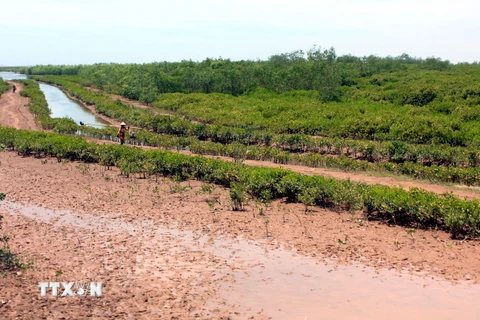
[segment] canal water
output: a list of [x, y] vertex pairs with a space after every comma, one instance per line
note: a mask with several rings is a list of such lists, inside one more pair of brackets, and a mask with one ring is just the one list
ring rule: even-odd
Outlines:
[[55, 118], [68, 117], [72, 119], [79, 124], [81, 122], [94, 127], [101, 128], [108, 124], [79, 103], [72, 100], [61, 90], [54, 86], [41, 83], [40, 88], [43, 92], [48, 103], [49, 107], [52, 112], [51, 116]]
[[27, 77], [26, 75], [12, 72], [0, 72], [0, 78], [2, 78], [5, 80], [14, 80], [18, 79], [20, 80], [27, 79]]
[[[89, 110], [79, 103], [70, 99], [65, 93], [55, 86], [44, 84], [40, 84], [40, 88], [44, 94], [51, 112], [51, 118], [57, 118], [68, 117], [72, 119], [78, 124], [82, 122], [86, 124], [98, 128], [102, 128], [109, 124], [98, 117]], [[0, 72], [0, 77], [6, 80], [14, 80], [21, 79], [19, 80], [27, 79], [27, 75], [11, 72]]]

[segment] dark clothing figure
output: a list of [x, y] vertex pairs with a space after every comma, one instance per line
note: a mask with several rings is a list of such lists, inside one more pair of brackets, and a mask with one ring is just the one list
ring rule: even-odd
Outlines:
[[136, 135], [133, 129], [129, 131], [129, 135], [130, 139], [135, 139], [136, 137]]
[[120, 140], [121, 145], [123, 145], [125, 141], [125, 132], [130, 129], [128, 128], [124, 122], [122, 122], [119, 130], [117, 134], [117, 136]]
[[14, 94], [16, 91], [16, 86], [14, 85], [12, 85], [12, 90]]

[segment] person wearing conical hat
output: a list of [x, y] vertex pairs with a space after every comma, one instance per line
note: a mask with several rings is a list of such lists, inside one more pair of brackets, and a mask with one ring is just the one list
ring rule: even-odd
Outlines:
[[117, 134], [117, 136], [120, 140], [121, 145], [123, 145], [125, 141], [125, 133], [128, 129], [129, 131], [129, 126], [128, 128], [125, 122], [123, 122], [120, 124], [120, 128]]

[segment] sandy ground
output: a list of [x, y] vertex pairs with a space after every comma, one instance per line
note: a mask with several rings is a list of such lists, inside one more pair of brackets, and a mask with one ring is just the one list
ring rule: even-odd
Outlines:
[[[15, 83], [17, 90], [15, 94], [10, 90], [4, 93], [0, 97], [0, 110], [1, 114], [0, 119], [0, 125], [13, 127], [21, 129], [38, 130], [38, 127], [35, 122], [32, 114], [28, 110], [26, 106], [28, 103], [28, 98], [21, 97], [19, 93], [23, 88], [23, 85], [20, 83]], [[12, 82], [7, 82], [11, 84]]]

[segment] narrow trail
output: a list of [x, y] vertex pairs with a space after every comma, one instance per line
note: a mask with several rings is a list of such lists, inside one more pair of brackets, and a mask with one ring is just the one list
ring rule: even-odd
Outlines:
[[[284, 168], [299, 173], [309, 175], [318, 175], [336, 179], [348, 180], [369, 184], [377, 184], [408, 189], [415, 188], [419, 188], [439, 194], [446, 193], [452, 193], [459, 198], [476, 199], [480, 199], [480, 188], [461, 185], [456, 185], [450, 186], [424, 182], [407, 180], [402, 180], [407, 178], [389, 176], [377, 176], [362, 172], [345, 172], [338, 170], [326, 168], [315, 168], [304, 166], [279, 164], [267, 161], [253, 160], [245, 160], [244, 164], [252, 166], [275, 168]], [[29, 99], [21, 97], [18, 93], [7, 92], [2, 95], [0, 99], [0, 106], [3, 112], [0, 115], [0, 124], [21, 129], [38, 130], [38, 127], [33, 120], [33, 117], [25, 106]], [[119, 121], [104, 116], [97, 113], [95, 107], [87, 105], [80, 100], [75, 99], [86, 107], [98, 116], [114, 125], [118, 125]], [[232, 162], [233, 158], [221, 156], [200, 155], [208, 158], [212, 158]], [[87, 140], [105, 144], [110, 144], [115, 142], [89, 138]], [[146, 108], [151, 108], [136, 101], [135, 106]], [[180, 153], [188, 155], [198, 155], [191, 152], [185, 151], [180, 151]], [[122, 97], [118, 98], [128, 103], [132, 103], [132, 101]], [[18, 92], [24, 87], [20, 84], [17, 84]], [[152, 147], [141, 147], [144, 149], [157, 149]], [[94, 91], [99, 89], [89, 88]], [[114, 94], [109, 96], [116, 97]], [[68, 96], [73, 99], [69, 94]]]
[[314, 168], [302, 166], [288, 165], [279, 165], [271, 162], [263, 161], [246, 160], [245, 164], [256, 166], [276, 168], [281, 167], [300, 173], [310, 175], [319, 175], [332, 178], [346, 180], [350, 179], [351, 181], [360, 182], [368, 184], [378, 184], [395, 187], [400, 187], [405, 189], [418, 188], [424, 189], [428, 191], [440, 194], [451, 192], [459, 198], [480, 199], [479, 187], [471, 187], [460, 185], [449, 186], [415, 181], [404, 181], [392, 176], [375, 176], [357, 172], [352, 172], [334, 171], [333, 169], [323, 168]]
[[[23, 88], [23, 84], [19, 83], [15, 83], [17, 90], [15, 94], [10, 90], [2, 94], [0, 98], [0, 125], [12, 127], [20, 129], [39, 130], [39, 128], [35, 122], [32, 114], [31, 114], [26, 106], [28, 103], [28, 98], [22, 97], [19, 93]], [[7, 83], [12, 84], [12, 81]]]
[[99, 92], [103, 93], [109, 97], [114, 100], [119, 100], [123, 102], [127, 103], [139, 108], [144, 109], [150, 109], [151, 107], [147, 105], [145, 105], [137, 101], [131, 100], [119, 95], [111, 94], [104, 92], [101, 90], [93, 87], [87, 86], [84, 87], [84, 88], [90, 91], [95, 92]]

